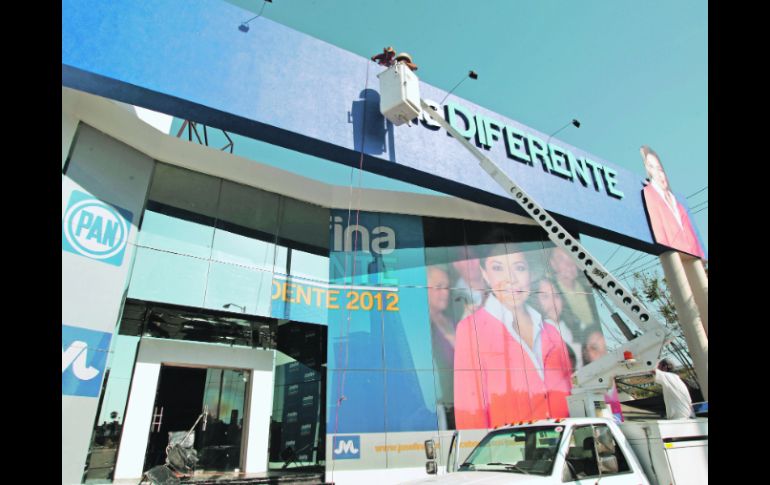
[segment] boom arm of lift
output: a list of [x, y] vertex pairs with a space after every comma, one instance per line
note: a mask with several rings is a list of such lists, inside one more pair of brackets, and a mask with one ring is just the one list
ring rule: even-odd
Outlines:
[[654, 369], [664, 347], [671, 339], [671, 332], [657, 320], [634, 295], [615, 278], [542, 207], [509, 177], [502, 169], [459, 133], [436, 111], [421, 99], [420, 103], [422, 111], [448, 132], [476, 158], [483, 169], [519, 204], [521, 208], [545, 230], [550, 240], [569, 254], [598, 291], [604, 292], [624, 314], [643, 332], [622, 346], [576, 371], [573, 375], [573, 388], [570, 403], [570, 415], [575, 416], [592, 416], [603, 401], [603, 397], [613, 386], [615, 377], [627, 376], [646, 373]]

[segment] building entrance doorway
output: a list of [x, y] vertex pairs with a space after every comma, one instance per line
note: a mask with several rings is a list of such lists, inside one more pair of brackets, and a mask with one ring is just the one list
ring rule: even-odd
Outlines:
[[170, 432], [188, 431], [202, 413], [203, 416], [194, 431], [194, 446], [200, 459], [195, 472], [231, 472], [242, 468], [242, 439], [250, 371], [240, 369], [182, 367], [165, 364], [161, 365], [153, 411], [153, 415], [144, 466], [145, 470], [165, 462], [165, 452]]

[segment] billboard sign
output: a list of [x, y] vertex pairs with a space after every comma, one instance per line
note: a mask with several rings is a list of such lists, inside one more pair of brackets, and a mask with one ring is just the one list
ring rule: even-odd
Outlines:
[[657, 243], [700, 258], [706, 258], [703, 248], [686, 207], [682, 204], [681, 199], [676, 197], [670, 187], [668, 178], [658, 155], [653, 149], [645, 145], [640, 150], [643, 162], [648, 176], [647, 183], [642, 191], [646, 209], [654, 238]]

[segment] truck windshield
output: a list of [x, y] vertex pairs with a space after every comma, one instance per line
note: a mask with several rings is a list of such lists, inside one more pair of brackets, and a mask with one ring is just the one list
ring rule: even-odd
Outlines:
[[564, 429], [563, 426], [541, 426], [512, 429], [504, 429], [487, 434], [460, 467], [460, 471], [508, 471], [514, 473], [541, 475], [551, 475], [556, 455]]

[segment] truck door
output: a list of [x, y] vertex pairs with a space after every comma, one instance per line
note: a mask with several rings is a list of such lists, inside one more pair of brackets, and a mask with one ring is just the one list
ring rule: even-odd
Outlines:
[[598, 425], [574, 426], [568, 440], [569, 445], [561, 481], [566, 484], [583, 485], [595, 485], [600, 478], [601, 485], [638, 485], [648, 483], [640, 471], [632, 470], [621, 449], [617, 444], [609, 428], [605, 425]]

